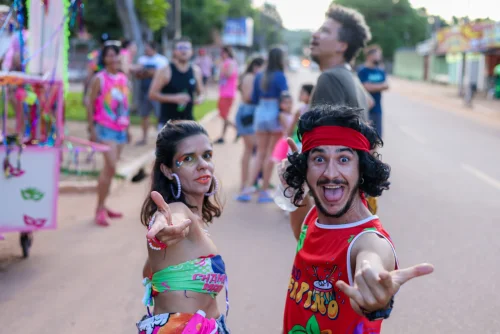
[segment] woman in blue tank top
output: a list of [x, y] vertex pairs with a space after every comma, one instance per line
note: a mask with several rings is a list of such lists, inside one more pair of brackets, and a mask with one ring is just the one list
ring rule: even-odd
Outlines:
[[274, 147], [279, 139], [282, 135], [282, 131], [279, 119], [279, 99], [282, 92], [288, 90], [287, 80], [284, 74], [284, 62], [285, 56], [284, 51], [280, 48], [274, 48], [270, 50], [268, 57], [268, 63], [265, 71], [256, 75], [252, 97], [252, 104], [257, 105], [253, 124], [256, 134], [257, 149], [255, 161], [246, 185], [236, 200], [247, 202], [251, 200], [251, 193], [255, 190], [252, 186], [253, 181], [257, 179], [259, 172], [263, 170], [263, 184], [262, 189], [259, 194], [258, 203], [267, 203], [274, 202], [269, 192], [269, 184], [274, 165], [271, 158]]

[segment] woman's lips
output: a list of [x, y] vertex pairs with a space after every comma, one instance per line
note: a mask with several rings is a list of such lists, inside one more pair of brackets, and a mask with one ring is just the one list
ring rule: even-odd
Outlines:
[[196, 179], [195, 181], [201, 184], [206, 184], [210, 183], [211, 180], [211, 176], [207, 175], [203, 175], [205, 176], [202, 176]]

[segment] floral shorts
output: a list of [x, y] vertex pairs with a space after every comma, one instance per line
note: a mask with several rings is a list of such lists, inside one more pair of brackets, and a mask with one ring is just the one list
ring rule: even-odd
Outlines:
[[138, 333], [141, 334], [182, 334], [186, 333], [195, 334], [230, 334], [230, 332], [227, 328], [224, 314], [219, 319], [207, 319], [206, 315], [203, 311], [199, 311], [195, 314], [181, 313], [169, 313], [154, 315], [150, 317], [146, 316], [141, 321], [137, 323]]

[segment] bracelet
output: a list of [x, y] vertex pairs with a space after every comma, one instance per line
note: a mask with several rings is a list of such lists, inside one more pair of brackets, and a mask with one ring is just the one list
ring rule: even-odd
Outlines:
[[370, 321], [376, 321], [386, 319], [388, 319], [392, 311], [394, 303], [394, 296], [393, 296], [390, 301], [388, 308], [371, 312], [368, 312], [362, 309], [363, 312], [366, 318]]
[[[168, 247], [167, 245], [155, 237], [156, 238], [152, 239], [147, 238], [149, 247], [152, 249], [157, 251], [165, 249]], [[148, 231], [150, 230], [155, 220], [156, 217], [156, 213], [151, 219], [148, 225]]]

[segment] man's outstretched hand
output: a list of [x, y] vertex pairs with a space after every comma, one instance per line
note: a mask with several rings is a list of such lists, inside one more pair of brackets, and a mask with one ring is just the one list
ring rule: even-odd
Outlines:
[[363, 311], [367, 313], [385, 309], [387, 308], [392, 297], [397, 293], [401, 286], [412, 279], [433, 273], [434, 267], [430, 264], [420, 264], [409, 268], [396, 270], [391, 272], [385, 271], [377, 272], [370, 265], [368, 261], [363, 261], [361, 268], [355, 275], [354, 280], [354, 285], [351, 286], [341, 280], [336, 283], [337, 287], [350, 298], [351, 305], [358, 314], [363, 315]]

